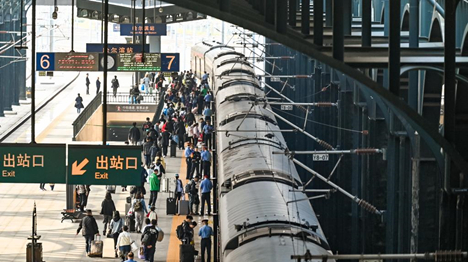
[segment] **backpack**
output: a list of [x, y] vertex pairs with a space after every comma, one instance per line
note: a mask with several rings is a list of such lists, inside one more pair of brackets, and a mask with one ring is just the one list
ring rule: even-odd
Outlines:
[[135, 211], [142, 211], [143, 209], [142, 203], [141, 200], [137, 200], [135, 203], [134, 207]]
[[163, 115], [167, 116], [168, 110], [168, 108], [164, 108], [163, 111]]
[[189, 193], [190, 195], [191, 191], [190, 188], [191, 190], [191, 183], [187, 183], [185, 186], [185, 193]]
[[158, 239], [158, 230], [157, 230], [153, 228], [147, 228], [149, 229], [145, 230], [144, 235], [142, 241], [142, 242], [144, 245], [148, 245], [149, 244], [157, 241]]
[[177, 225], [176, 232], [176, 234], [177, 238], [181, 240], [182, 239], [184, 234], [183, 229], [183, 227], [181, 223], [178, 227]]

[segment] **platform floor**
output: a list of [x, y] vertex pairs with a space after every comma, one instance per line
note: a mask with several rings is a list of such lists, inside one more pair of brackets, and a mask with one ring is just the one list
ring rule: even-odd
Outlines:
[[[50, 191], [50, 185], [46, 185], [47, 191], [41, 191], [38, 184], [8, 184], [2, 183], [0, 187], [0, 237], [0, 253], [3, 261], [26, 261], [26, 246], [28, 242], [27, 238], [31, 235], [32, 212], [34, 203], [36, 203], [38, 216], [38, 233], [41, 237], [40, 241], [43, 246], [43, 261], [99, 261], [103, 260], [120, 261], [114, 258], [113, 239], [104, 238], [104, 258], [88, 258], [85, 253], [85, 241], [81, 235], [75, 235], [78, 224], [67, 220], [61, 223], [61, 212], [65, 205], [65, 185], [57, 184], [54, 191]], [[72, 123], [78, 115], [73, 105], [77, 93], [85, 94], [84, 77], [80, 78], [61, 94], [37, 115], [37, 143], [71, 143], [72, 133]], [[158, 220], [159, 225], [165, 233], [165, 237], [162, 242], [158, 242], [154, 261], [179, 261], [179, 246], [180, 242], [175, 235], [175, 228], [184, 220], [184, 216], [167, 216], [165, 204], [168, 193], [159, 193], [157, 202]], [[91, 191], [88, 202], [88, 208], [93, 209], [101, 234], [103, 229], [102, 216], [98, 215], [100, 210], [100, 206], [106, 192], [104, 186], [91, 186]], [[166, 158], [167, 168], [166, 176], [171, 182], [170, 189], [174, 189], [174, 173], [180, 173], [183, 178], [185, 174], [185, 161], [182, 150], [178, 150], [176, 158]], [[22, 127], [4, 142], [29, 143], [30, 127]], [[125, 210], [125, 202], [128, 192], [121, 192], [121, 187], [117, 186], [117, 192], [112, 196], [118, 210], [123, 214]], [[86, 104], [92, 99], [92, 95], [83, 95]], [[140, 234], [132, 233], [133, 238], [139, 240]], [[198, 235], [196, 241], [196, 249], [200, 250]], [[196, 222], [200, 225], [202, 217], [195, 217]], [[200, 226], [195, 229], [196, 236]], [[144, 198], [148, 201], [149, 193]], [[95, 94], [91, 88], [90, 93]], [[139, 259], [135, 261], [144, 261]]]

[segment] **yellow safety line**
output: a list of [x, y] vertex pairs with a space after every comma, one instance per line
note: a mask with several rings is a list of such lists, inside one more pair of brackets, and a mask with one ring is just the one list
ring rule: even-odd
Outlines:
[[[166, 262], [179, 262], [180, 258], [179, 249], [180, 241], [177, 237], [176, 234], [176, 230], [177, 226], [181, 224], [184, 220], [186, 216], [174, 216], [172, 220], [171, 232], [170, 233], [169, 245]], [[181, 161], [181, 165], [179, 173], [180, 178], [181, 177], [185, 176], [187, 167], [186, 164], [185, 156], [183, 156]]]
[[63, 111], [58, 117], [53, 120], [51, 124], [46, 127], [36, 138], [36, 142], [41, 143], [54, 128], [60, 123], [70, 110], [74, 107], [74, 103], [73, 103]]

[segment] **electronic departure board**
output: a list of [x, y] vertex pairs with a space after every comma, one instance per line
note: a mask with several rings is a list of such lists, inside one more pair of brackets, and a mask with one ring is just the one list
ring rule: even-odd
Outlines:
[[117, 59], [117, 71], [161, 71], [161, 54], [157, 53], [145, 53], [143, 58], [143, 53], [138, 53], [128, 54], [118, 54]]

